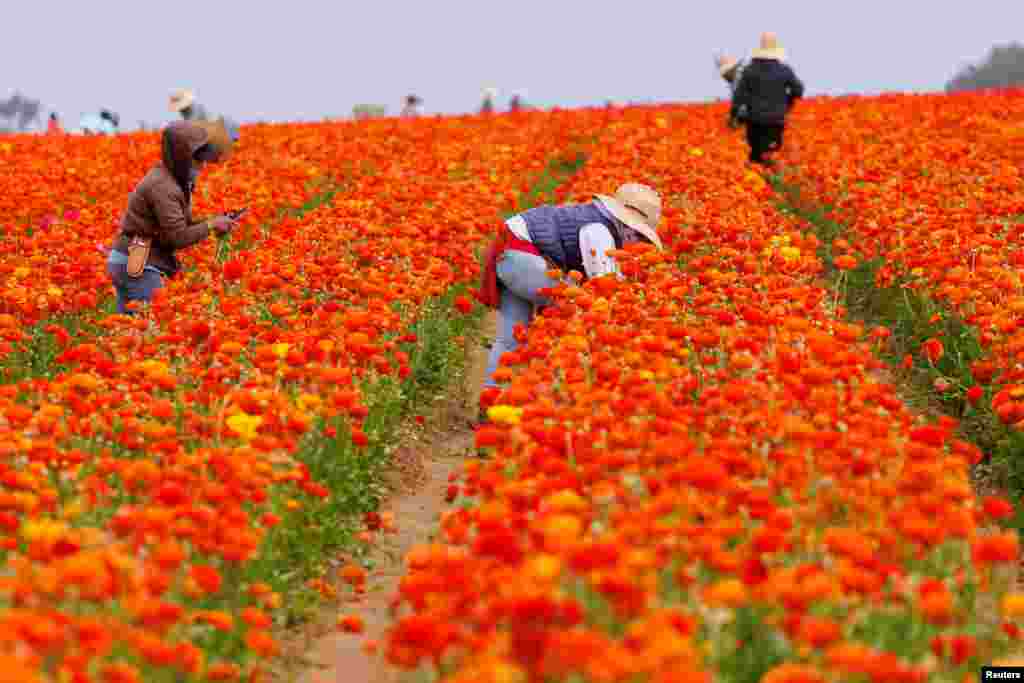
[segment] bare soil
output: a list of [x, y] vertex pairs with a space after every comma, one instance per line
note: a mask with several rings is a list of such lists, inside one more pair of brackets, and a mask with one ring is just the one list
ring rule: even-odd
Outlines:
[[[323, 609], [318, 617], [302, 628], [290, 632], [282, 638], [284, 655], [272, 679], [284, 683], [396, 683], [400, 673], [385, 663], [382, 637], [391, 620], [389, 607], [405, 571], [405, 556], [416, 545], [430, 541], [436, 532], [440, 516], [450, 505], [444, 500], [450, 477], [457, 472], [467, 457], [473, 457], [474, 433], [479, 394], [485, 370], [488, 350], [476, 339], [467, 350], [465, 369], [438, 401], [422, 426], [410, 424], [404, 430], [387, 479], [392, 494], [381, 507], [381, 516], [393, 522], [391, 529], [377, 535], [369, 556], [374, 568], [369, 574], [363, 594], [354, 594], [349, 587], [340, 588], [340, 602]], [[338, 618], [358, 615], [366, 626], [362, 634], [343, 633], [337, 627]], [[481, 326], [485, 337], [492, 335], [496, 315], [490, 314]], [[367, 644], [381, 644], [368, 653]], [[338, 558], [337, 566], [343, 565], [348, 558]]]

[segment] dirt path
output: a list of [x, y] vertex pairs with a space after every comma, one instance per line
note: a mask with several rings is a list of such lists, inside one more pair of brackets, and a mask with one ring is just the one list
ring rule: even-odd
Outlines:
[[[363, 651], [367, 641], [379, 641], [390, 620], [388, 606], [405, 571], [404, 557], [411, 548], [432, 538], [441, 513], [448, 507], [444, 499], [449, 476], [458, 469], [472, 449], [478, 396], [487, 360], [487, 350], [477, 341], [469, 350], [465, 372], [438, 403], [424, 430], [409, 434], [394, 456], [396, 460], [395, 493], [381, 508], [382, 513], [393, 515], [395, 528], [393, 532], [380, 535], [370, 555], [376, 569], [369, 574], [364, 595], [357, 600], [326, 611], [313, 630], [319, 637], [307, 632], [300, 642], [292, 642], [293, 657], [307, 670], [303, 673], [284, 674], [276, 678], [281, 681], [308, 683], [395, 683], [399, 674], [383, 662], [383, 654], [369, 655]], [[365, 632], [360, 635], [341, 633], [333, 628], [339, 616], [357, 615], [365, 621]], [[482, 332], [486, 338], [493, 334], [495, 317], [492, 313], [483, 321]]]

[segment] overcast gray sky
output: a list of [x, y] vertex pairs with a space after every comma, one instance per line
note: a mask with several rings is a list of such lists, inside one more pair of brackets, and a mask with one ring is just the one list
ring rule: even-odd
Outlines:
[[171, 120], [165, 101], [173, 88], [189, 86], [209, 108], [242, 121], [310, 120], [350, 115], [354, 103], [382, 103], [395, 113], [407, 91], [422, 95], [426, 112], [475, 111], [485, 86], [499, 87], [502, 109], [511, 90], [525, 88], [529, 102], [544, 106], [601, 104], [606, 98], [627, 101], [693, 101], [724, 96], [725, 89], [713, 70], [712, 55], [719, 50], [743, 55], [755, 46], [760, 30], [776, 30], [789, 52], [790, 61], [812, 94], [940, 89], [960, 64], [982, 58], [992, 44], [1024, 38], [1024, 0], [978, 0], [968, 3], [945, 0], [796, 0], [705, 2], [634, 0], [614, 4], [579, 0], [432, 0], [427, 2], [294, 0], [264, 2], [228, 0], [109, 0], [105, 2], [5, 0], [0, 48], [0, 95], [17, 89], [59, 112], [66, 125], [75, 125], [80, 114], [106, 106], [120, 113], [123, 127], [134, 127], [139, 119], [155, 125]]

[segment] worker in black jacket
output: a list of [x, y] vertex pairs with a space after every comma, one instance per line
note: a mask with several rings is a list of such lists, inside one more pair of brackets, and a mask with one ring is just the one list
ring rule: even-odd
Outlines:
[[804, 87], [791, 68], [783, 62], [785, 52], [774, 33], [764, 33], [761, 38], [760, 47], [752, 52], [752, 58], [744, 70], [732, 102], [732, 115], [741, 118], [746, 125], [751, 162], [766, 165], [770, 163], [765, 157], [766, 153], [779, 149], [782, 145], [786, 117], [796, 100], [803, 96]]

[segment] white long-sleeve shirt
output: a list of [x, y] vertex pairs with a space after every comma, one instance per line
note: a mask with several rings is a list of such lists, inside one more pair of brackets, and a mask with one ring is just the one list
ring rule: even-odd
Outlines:
[[[607, 227], [600, 223], [591, 223], [582, 227], [579, 235], [580, 247], [585, 273], [588, 279], [619, 272], [615, 259], [607, 253], [616, 248], [614, 239]], [[512, 233], [521, 240], [532, 243], [525, 220], [517, 215], [505, 221]]]

